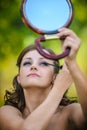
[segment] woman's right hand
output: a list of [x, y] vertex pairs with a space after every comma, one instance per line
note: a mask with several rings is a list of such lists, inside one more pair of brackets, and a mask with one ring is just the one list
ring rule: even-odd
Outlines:
[[71, 85], [73, 81], [73, 80], [69, 71], [65, 63], [64, 63], [63, 67], [60, 73], [59, 74], [58, 73], [54, 82], [54, 87], [58, 87], [58, 89], [60, 89], [62, 91], [66, 91]]

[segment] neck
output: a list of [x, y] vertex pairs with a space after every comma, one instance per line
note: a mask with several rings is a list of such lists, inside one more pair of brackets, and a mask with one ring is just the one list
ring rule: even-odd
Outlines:
[[51, 88], [51, 87], [47, 88], [32, 88], [24, 89], [24, 93], [26, 105], [26, 109], [30, 112], [31, 112], [36, 108], [44, 101], [48, 94]]

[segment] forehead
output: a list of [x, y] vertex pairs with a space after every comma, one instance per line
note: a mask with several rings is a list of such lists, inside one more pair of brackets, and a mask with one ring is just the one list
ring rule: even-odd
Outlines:
[[[39, 54], [40, 53], [36, 50], [33, 50], [28, 52], [24, 55], [23, 60], [26, 59], [30, 59], [28, 58], [33, 59], [44, 59], [49, 61], [53, 61], [46, 58]], [[48, 51], [44, 50], [45, 51], [48, 53], [50, 53]]]
[[36, 51], [38, 50], [33, 50], [28, 52], [24, 55], [23, 59], [31, 57], [33, 58], [36, 57], [43, 57]]

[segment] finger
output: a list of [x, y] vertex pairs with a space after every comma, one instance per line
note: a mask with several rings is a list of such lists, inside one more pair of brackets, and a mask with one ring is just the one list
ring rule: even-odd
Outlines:
[[58, 37], [61, 37], [59, 38], [64, 37], [71, 36], [73, 38], [77, 38], [77, 35], [71, 30], [66, 28], [63, 28], [59, 29]]
[[67, 47], [71, 48], [73, 46], [71, 45], [75, 43], [72, 38], [68, 36], [65, 40], [66, 41], [62, 42], [62, 48], [64, 52]]
[[68, 47], [73, 48], [74, 46], [77, 51], [78, 49], [79, 48], [81, 43], [79, 39], [76, 38], [76, 39], [69, 36], [65, 37], [67, 38], [62, 42], [63, 51], [64, 50]]
[[64, 52], [68, 46], [70, 48], [70, 52], [69, 56], [72, 56], [76, 54], [80, 46], [79, 42], [78, 44], [77, 41], [71, 38], [72, 37], [67, 37], [67, 38], [63, 44], [62, 47]]

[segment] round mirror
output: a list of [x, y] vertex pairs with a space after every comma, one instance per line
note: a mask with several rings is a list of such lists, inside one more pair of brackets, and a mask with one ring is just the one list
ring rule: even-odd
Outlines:
[[35, 40], [36, 47], [39, 53], [45, 57], [51, 59], [59, 59], [63, 58], [69, 54], [70, 50], [70, 48], [67, 48], [66, 51], [59, 55], [54, 55], [48, 54], [45, 52], [43, 50], [40, 44], [41, 41], [45, 41], [45, 40], [58, 38], [56, 34], [60, 28], [64, 27], [68, 27], [71, 23], [73, 18], [73, 8], [71, 0], [23, 0], [22, 2], [21, 9], [22, 19], [25, 24], [34, 31], [39, 34], [45, 34], [45, 35], [40, 37]]
[[68, 27], [70, 24], [72, 20], [73, 16], [73, 9], [72, 4], [70, 0], [23, 0], [21, 8], [22, 16], [24, 22], [28, 27], [33, 29], [36, 32], [42, 34], [52, 34], [57, 33], [59, 28], [64, 27]]

